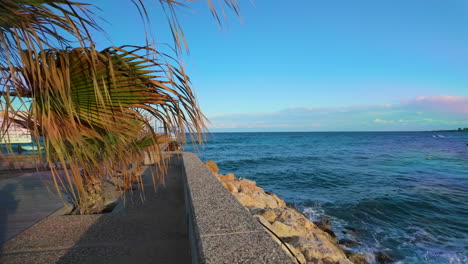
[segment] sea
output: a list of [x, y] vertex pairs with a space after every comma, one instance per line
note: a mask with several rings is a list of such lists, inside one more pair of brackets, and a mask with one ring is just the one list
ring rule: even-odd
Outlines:
[[256, 181], [258, 186], [276, 194], [299, 209], [313, 221], [326, 217], [330, 219], [336, 235], [341, 239], [350, 239], [362, 245], [348, 248], [370, 256], [377, 252], [384, 252], [398, 263], [468, 263], [468, 133], [464, 132], [290, 132], [284, 133], [209, 133], [203, 146], [187, 145], [183, 150], [196, 152], [202, 160], [214, 160], [218, 165], [222, 174], [233, 173], [238, 177]]

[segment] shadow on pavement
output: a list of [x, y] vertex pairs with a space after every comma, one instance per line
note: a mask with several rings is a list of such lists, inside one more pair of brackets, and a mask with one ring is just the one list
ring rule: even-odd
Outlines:
[[145, 202], [141, 201], [139, 192], [135, 191], [126, 198], [125, 207], [120, 212], [104, 214], [82, 235], [77, 243], [64, 255], [59, 259], [58, 263], [172, 263], [176, 264], [191, 263], [190, 250], [187, 227], [187, 219], [185, 211], [184, 190], [181, 166], [172, 165], [169, 169], [165, 184], [158, 186], [155, 192], [150, 178], [145, 188]]
[[9, 216], [14, 213], [15, 213], [18, 206], [18, 202], [14, 194], [17, 186], [13, 184], [8, 184], [0, 188], [0, 246], [9, 239], [9, 235], [7, 234], [8, 222]]

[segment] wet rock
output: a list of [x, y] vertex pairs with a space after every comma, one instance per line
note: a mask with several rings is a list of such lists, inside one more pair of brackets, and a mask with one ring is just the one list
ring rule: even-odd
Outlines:
[[348, 258], [352, 263], [357, 264], [369, 264], [370, 262], [366, 259], [365, 255], [350, 251], [345, 251], [345, 253]]
[[332, 263], [349, 264], [353, 264], [346, 256], [343, 251], [338, 248], [332, 244], [322, 235], [314, 233], [312, 236], [304, 237], [295, 237], [285, 238], [284, 240], [289, 243], [301, 252], [305, 257], [308, 262], [306, 263]]
[[219, 169], [215, 162], [211, 160], [204, 162], [205, 166], [214, 174], [218, 174], [219, 170]]
[[375, 257], [378, 263], [382, 264], [393, 263], [394, 261], [390, 256], [383, 252], [377, 252], [375, 255]]
[[325, 229], [327, 230], [322, 230], [329, 235], [331, 240], [333, 241], [331, 242], [338, 243], [338, 239], [335, 233], [331, 230], [329, 229]]
[[348, 239], [341, 239], [340, 241], [339, 239], [339, 244], [342, 245], [349, 247], [363, 246], [363, 245], [355, 241]]
[[326, 217], [322, 217], [320, 221], [316, 222], [313, 223], [316, 224], [317, 227], [323, 230], [332, 230], [332, 226], [330, 225], [329, 218]]
[[332, 242], [336, 244], [338, 243], [338, 239], [335, 233], [333, 232], [332, 227], [328, 218], [327, 217], [323, 217], [320, 221], [316, 222], [314, 222], [315, 225], [329, 235]]
[[344, 228], [353, 232], [358, 232], [358, 229], [355, 228], [350, 226], [345, 226]]

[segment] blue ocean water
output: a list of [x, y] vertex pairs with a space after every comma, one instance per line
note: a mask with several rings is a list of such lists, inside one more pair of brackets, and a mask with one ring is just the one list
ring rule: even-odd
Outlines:
[[[313, 132], [307, 133], [216, 133], [208, 135], [206, 144], [195, 151], [204, 160], [215, 160], [223, 173], [233, 173], [238, 177], [254, 180], [264, 189], [275, 193], [300, 209], [314, 221], [326, 216], [330, 218], [335, 231], [340, 238], [350, 238], [364, 245], [353, 249], [363, 253], [383, 251], [400, 263], [468, 263], [468, 133], [458, 132]], [[186, 146], [185, 151], [193, 151], [193, 146]]]

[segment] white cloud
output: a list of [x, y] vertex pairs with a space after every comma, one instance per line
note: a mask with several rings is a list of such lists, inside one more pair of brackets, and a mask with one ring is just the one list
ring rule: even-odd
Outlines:
[[367, 105], [348, 107], [333, 107], [293, 106], [278, 112], [247, 114], [241, 114], [218, 116], [210, 118], [214, 125], [212, 130], [239, 131], [360, 131], [383, 130], [415, 130], [448, 129], [468, 126], [468, 97], [443, 95], [430, 97], [419, 97], [396, 104]]

